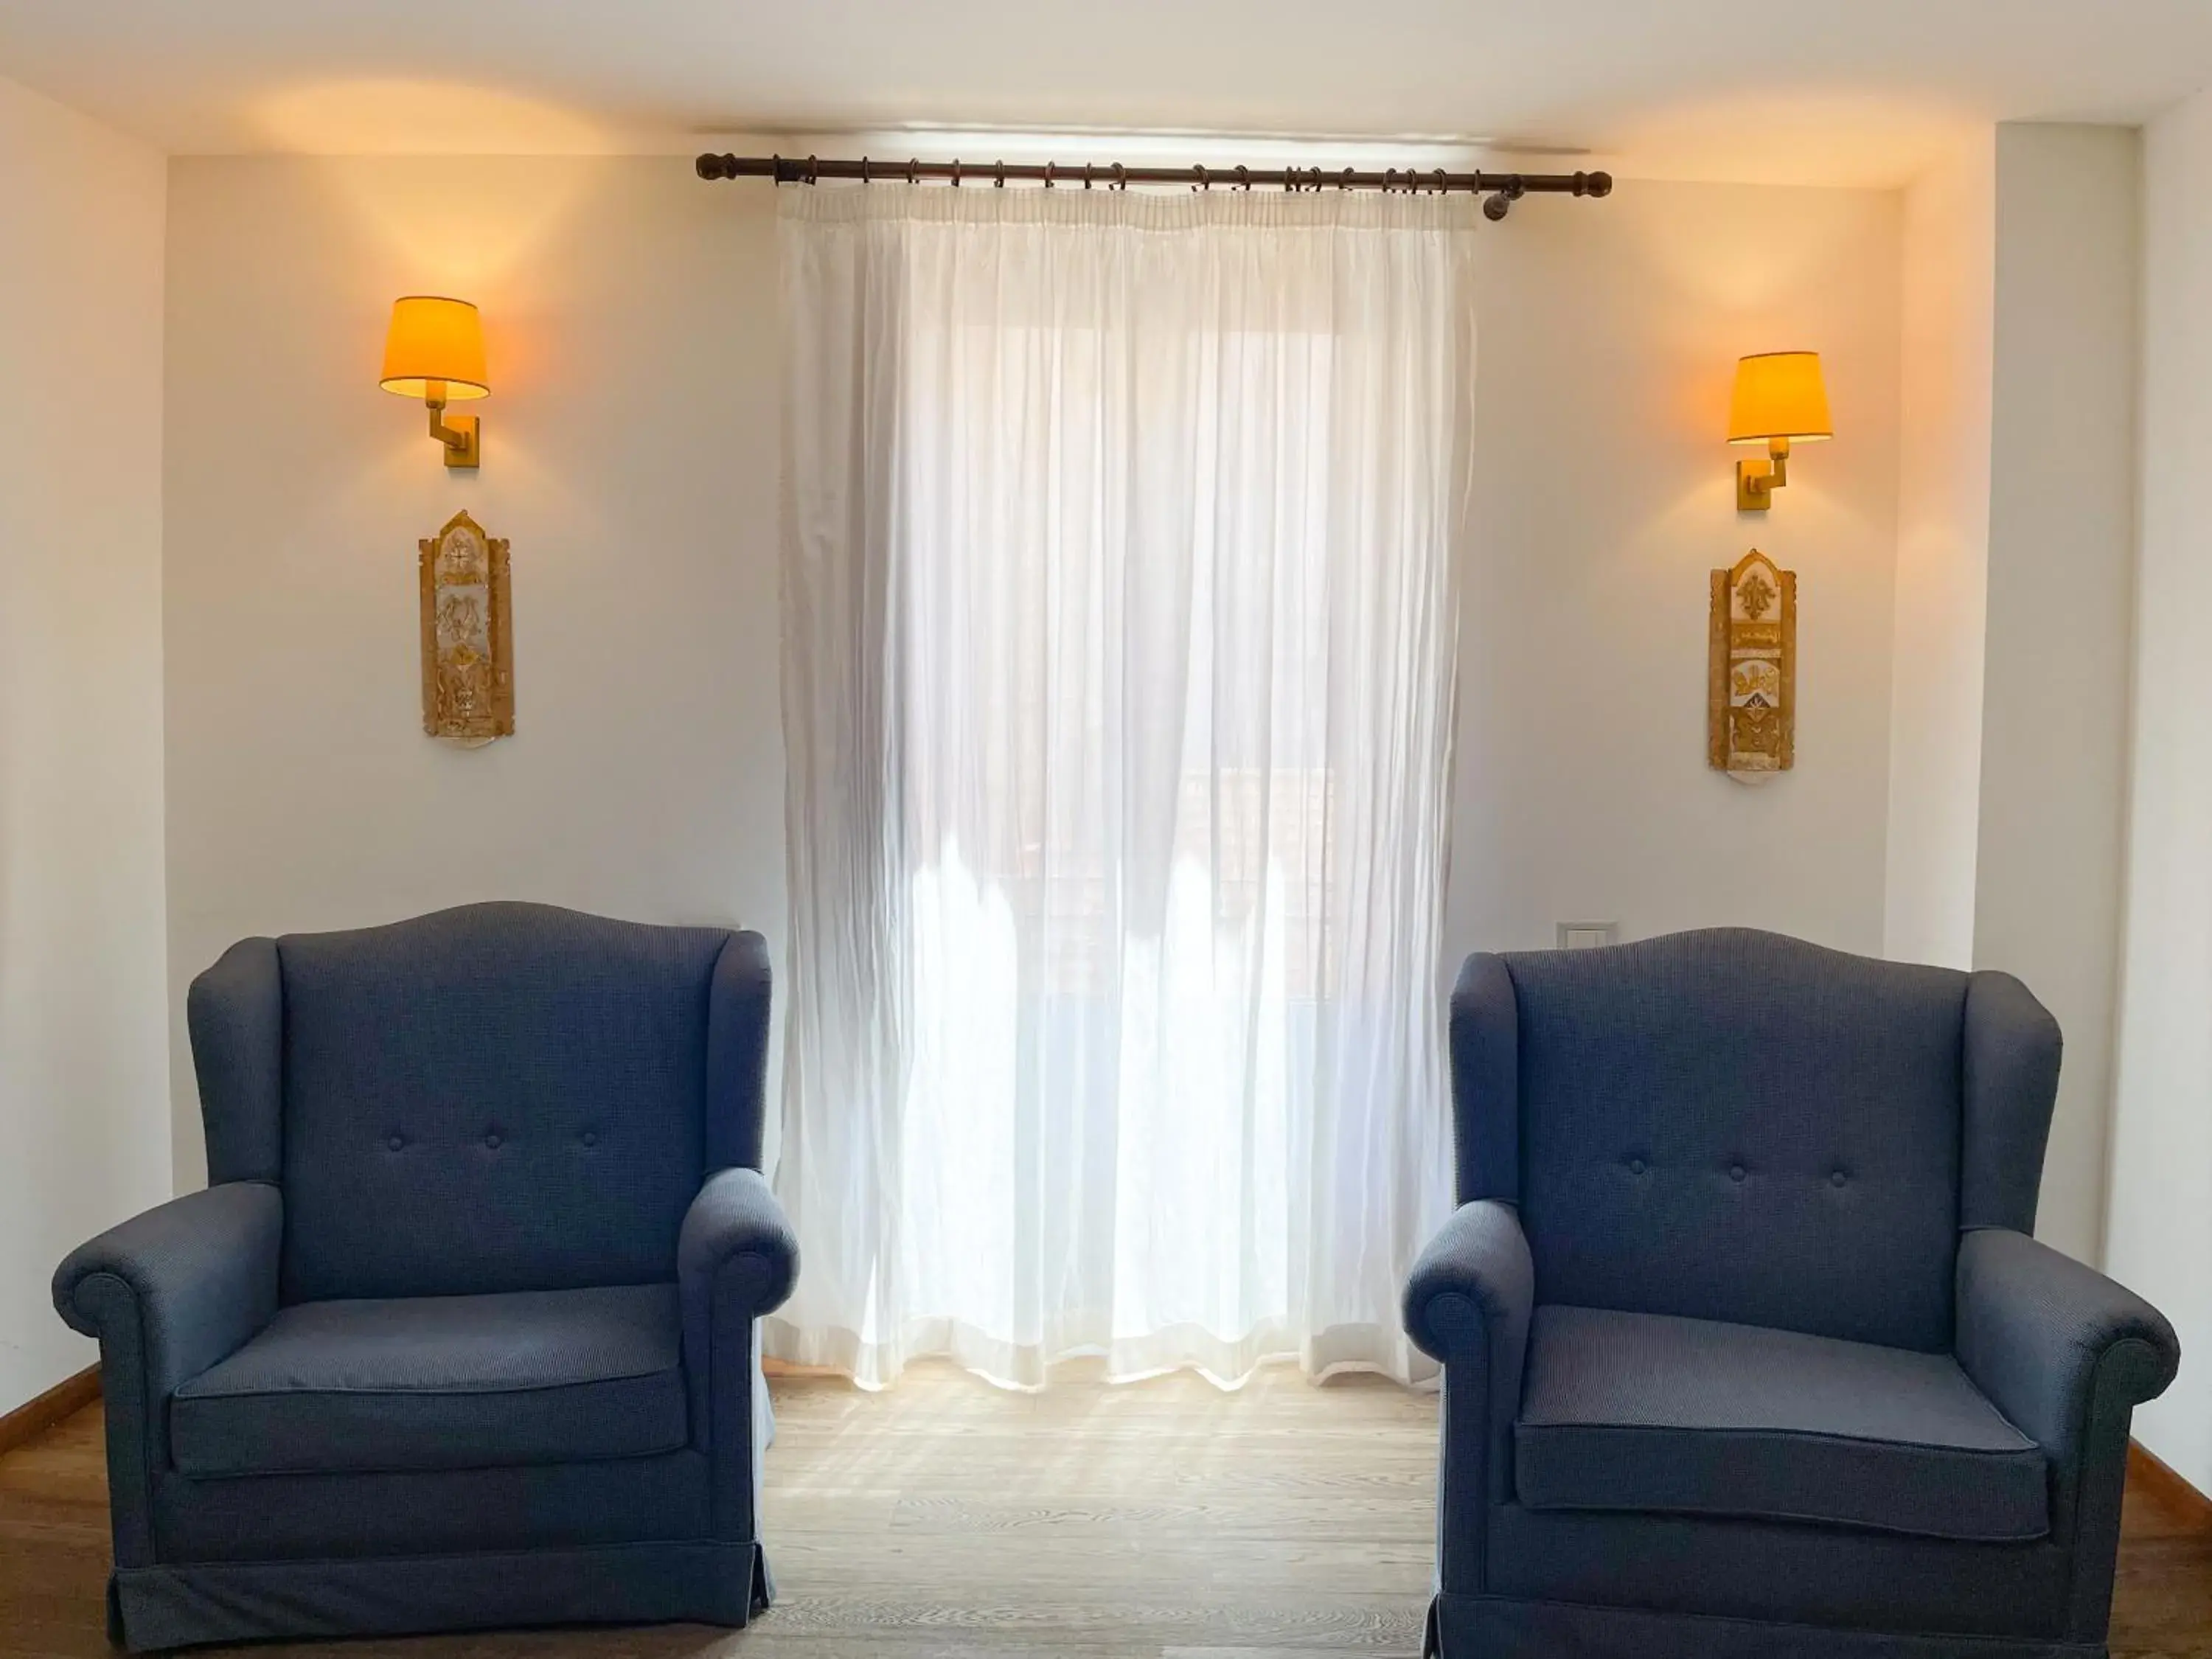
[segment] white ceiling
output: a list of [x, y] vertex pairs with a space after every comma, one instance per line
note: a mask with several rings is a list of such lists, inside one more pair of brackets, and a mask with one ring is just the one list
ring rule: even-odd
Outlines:
[[[0, 71], [174, 152], [687, 151], [714, 134], [866, 133], [904, 149], [941, 148], [942, 131], [883, 139], [886, 129], [975, 126], [1034, 133], [1172, 133], [1185, 158], [1231, 164], [1255, 154], [1244, 134], [1497, 142], [1560, 152], [1559, 167], [1610, 165], [1628, 174], [1856, 184], [1901, 183], [1961, 131], [1997, 118], [2137, 120], [2212, 81], [2212, 0], [1123, 0], [1103, 6], [1055, 0], [0, 0]], [[992, 154], [991, 138], [962, 134], [972, 155]]]

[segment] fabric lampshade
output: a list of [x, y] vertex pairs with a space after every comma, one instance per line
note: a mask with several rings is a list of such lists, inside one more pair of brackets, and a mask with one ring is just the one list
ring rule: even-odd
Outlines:
[[1812, 351], [1789, 351], [1748, 356], [1740, 359], [1733, 398], [1728, 441], [1731, 443], [1764, 443], [1774, 439], [1801, 441], [1832, 438], [1832, 428], [1819, 354]]
[[383, 390], [416, 398], [433, 395], [433, 386], [443, 386], [443, 397], [454, 400], [479, 398], [489, 395], [480, 317], [474, 303], [441, 296], [410, 295], [394, 301], [380, 382]]

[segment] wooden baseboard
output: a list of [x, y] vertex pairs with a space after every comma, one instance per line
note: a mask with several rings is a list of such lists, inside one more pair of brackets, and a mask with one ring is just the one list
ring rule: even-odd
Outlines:
[[2212, 1500], [2136, 1441], [2130, 1442], [2128, 1477], [2130, 1484], [2168, 1508], [2187, 1516], [2193, 1523], [2212, 1529]]
[[27, 1442], [100, 1397], [100, 1367], [94, 1364], [60, 1382], [0, 1419], [0, 1454]]
[[842, 1377], [846, 1374], [833, 1367], [801, 1365], [769, 1357], [763, 1357], [762, 1368], [764, 1376], [770, 1378], [803, 1379], [807, 1378]]

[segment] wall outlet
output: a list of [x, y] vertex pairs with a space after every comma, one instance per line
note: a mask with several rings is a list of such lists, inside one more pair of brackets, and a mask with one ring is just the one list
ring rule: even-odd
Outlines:
[[1619, 943], [1619, 924], [1612, 921], [1578, 921], [1557, 923], [1557, 948], [1562, 950], [1578, 950], [1604, 947]]

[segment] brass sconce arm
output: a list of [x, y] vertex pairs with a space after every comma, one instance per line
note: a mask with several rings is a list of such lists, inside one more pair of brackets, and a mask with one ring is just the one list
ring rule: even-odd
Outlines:
[[1737, 507], [1739, 511], [1763, 511], [1771, 508], [1773, 491], [1787, 486], [1790, 441], [1786, 436], [1769, 439], [1767, 459], [1740, 459], [1736, 467], [1738, 488]]
[[445, 417], [447, 404], [443, 384], [433, 382], [425, 398], [429, 434], [443, 446], [445, 464], [449, 468], [475, 468], [480, 465], [479, 419], [473, 416], [456, 416], [449, 425]]

